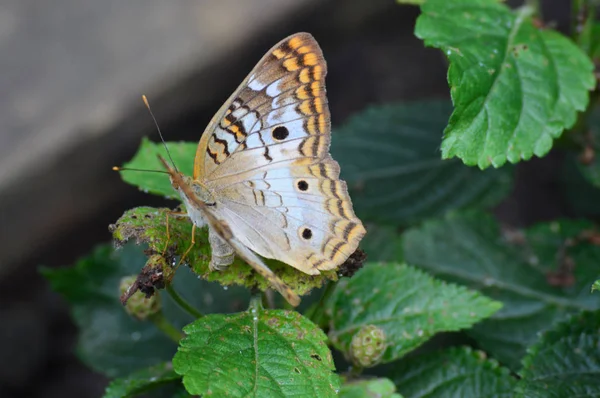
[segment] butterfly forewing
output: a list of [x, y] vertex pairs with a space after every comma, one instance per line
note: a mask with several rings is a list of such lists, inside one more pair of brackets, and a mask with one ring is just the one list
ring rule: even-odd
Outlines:
[[265, 257], [278, 259], [310, 274], [335, 268], [353, 253], [365, 232], [361, 222], [354, 214], [345, 183], [339, 179], [339, 165], [329, 156], [330, 120], [325, 89], [326, 64], [319, 46], [310, 34], [299, 33], [280, 42], [268, 52], [211, 121], [200, 142], [195, 161], [194, 177], [212, 191], [217, 203], [212, 210], [227, 222], [237, 239], [252, 250]]

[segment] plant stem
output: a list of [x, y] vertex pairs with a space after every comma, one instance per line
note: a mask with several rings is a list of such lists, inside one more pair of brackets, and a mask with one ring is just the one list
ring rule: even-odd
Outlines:
[[321, 317], [324, 305], [334, 291], [336, 285], [333, 281], [329, 281], [322, 294], [317, 305], [313, 307], [311, 311], [305, 315], [313, 322], [319, 324], [318, 319]]
[[351, 366], [348, 373], [351, 380], [352, 379], [358, 379], [364, 370], [365, 369], [357, 365], [351, 365]]
[[174, 289], [171, 284], [167, 284], [166, 290], [173, 300], [183, 309], [195, 318], [197, 319], [205, 316], [197, 310], [180, 296]]
[[275, 307], [275, 298], [274, 291], [270, 289], [269, 289], [264, 292], [263, 297], [263, 306], [269, 309], [274, 309]]
[[529, 7], [533, 10], [533, 12], [532, 16], [542, 19], [541, 9], [539, 0], [525, 0], [525, 5]]
[[149, 320], [162, 332], [168, 337], [175, 342], [178, 343], [184, 336], [182, 332], [171, 324], [164, 316], [161, 311], [149, 317]]
[[252, 291], [249, 305], [249, 309], [250, 311], [254, 310], [258, 312], [262, 310], [263, 309], [262, 300], [262, 292], [258, 291]]

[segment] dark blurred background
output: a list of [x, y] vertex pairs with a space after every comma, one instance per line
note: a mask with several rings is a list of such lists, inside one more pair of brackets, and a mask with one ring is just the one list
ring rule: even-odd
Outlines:
[[[445, 59], [436, 49], [428, 49], [412, 34], [419, 8], [399, 5], [391, 0], [348, 1], [336, 0], [226, 0], [165, 2], [158, 0], [54, 0], [1, 0], [0, 9], [0, 261], [0, 397], [101, 397], [107, 380], [80, 364], [73, 352], [76, 334], [65, 303], [49, 289], [36, 270], [39, 265], [54, 267], [70, 265], [97, 244], [111, 239], [107, 227], [126, 210], [137, 205], [156, 205], [164, 202], [123, 183], [110, 168], [131, 158], [143, 136], [158, 138], [151, 120], [140, 99], [146, 93], [167, 140], [198, 140], [209, 119], [266, 51], [285, 36], [300, 31], [312, 32], [322, 47], [330, 70], [326, 81], [334, 127], [370, 104], [448, 96]], [[495, 211], [505, 223], [517, 226], [563, 214], [561, 202], [552, 201], [561, 156], [552, 155], [518, 165], [515, 192]], [[569, 1], [544, 1], [544, 18], [563, 31], [569, 26]], [[541, 207], [538, 198], [548, 198]]]

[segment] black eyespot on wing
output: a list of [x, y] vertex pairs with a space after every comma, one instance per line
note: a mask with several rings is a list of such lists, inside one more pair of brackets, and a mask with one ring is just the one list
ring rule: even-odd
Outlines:
[[302, 236], [303, 238], [308, 240], [309, 239], [312, 237], [312, 231], [309, 229], [308, 228], [304, 228], [304, 230], [302, 232]]
[[298, 189], [302, 191], [307, 191], [309, 186], [308, 187], [308, 183], [304, 180], [299, 180], [297, 184]]
[[288, 129], [283, 126], [279, 126], [272, 130], [272, 135], [275, 140], [279, 140], [279, 141], [283, 140], [288, 137], [289, 133]]

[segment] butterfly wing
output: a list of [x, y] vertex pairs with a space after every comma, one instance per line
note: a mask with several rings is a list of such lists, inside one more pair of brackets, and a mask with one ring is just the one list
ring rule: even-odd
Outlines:
[[345, 182], [339, 180], [339, 166], [328, 153], [330, 141], [330, 119], [325, 89], [326, 64], [319, 46], [310, 34], [300, 33], [285, 39], [272, 48], [263, 58], [212, 120], [201, 140], [196, 155], [194, 177], [212, 191], [217, 202], [212, 209], [227, 223], [238, 240], [260, 255], [282, 261], [306, 273], [318, 274], [320, 270], [334, 269], [353, 253], [365, 233], [364, 227], [353, 211]]

